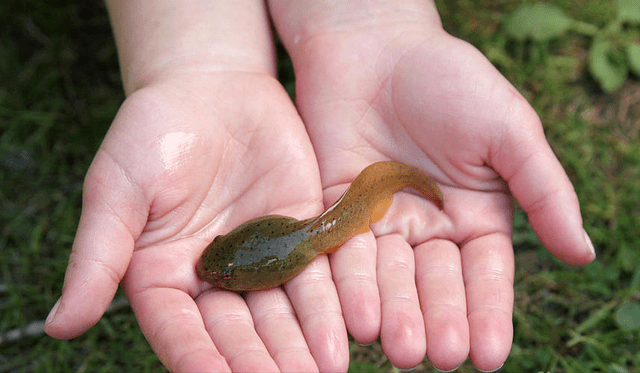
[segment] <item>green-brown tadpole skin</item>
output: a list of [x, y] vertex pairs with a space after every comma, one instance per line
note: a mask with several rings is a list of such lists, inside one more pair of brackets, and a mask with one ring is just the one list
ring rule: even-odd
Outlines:
[[416, 167], [393, 161], [376, 162], [365, 168], [356, 178], [341, 198], [318, 217], [302, 220], [276, 215], [269, 215], [247, 221], [227, 234], [218, 236], [207, 246], [196, 265], [196, 273], [201, 280], [211, 283], [214, 287], [236, 291], [262, 290], [279, 286], [298, 274], [320, 254], [334, 252], [354, 235], [368, 231], [370, 224], [382, 218], [392, 201], [393, 194], [406, 187], [416, 189], [435, 204], [441, 211], [444, 207], [442, 193], [433, 180]]

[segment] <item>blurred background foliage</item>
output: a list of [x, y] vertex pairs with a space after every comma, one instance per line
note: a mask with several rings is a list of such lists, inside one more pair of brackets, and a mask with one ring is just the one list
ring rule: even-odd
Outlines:
[[[514, 245], [517, 263], [514, 316], [514, 346], [502, 372], [640, 372], [639, 336], [640, 304], [640, 153], [640, 80], [621, 48], [627, 71], [623, 81], [610, 85], [589, 68], [596, 38], [620, 18], [620, 0], [557, 0], [544, 2], [561, 14], [558, 28], [548, 36], [515, 36], [508, 23], [524, 6], [535, 7], [538, 2], [519, 0], [437, 0], [446, 31], [475, 45], [529, 100], [542, 119], [549, 142], [569, 174], [581, 202], [585, 224], [599, 255], [595, 262], [582, 268], [566, 267], [546, 252], [528, 226], [525, 213], [517, 209], [514, 224]], [[42, 322], [60, 293], [65, 269], [80, 212], [83, 176], [123, 98], [115, 49], [104, 5], [98, 0], [80, 2], [4, 0], [0, 6], [0, 371], [161, 371], [165, 370], [146, 342], [129, 307], [119, 302], [91, 331], [71, 341], [58, 341], [41, 334]], [[352, 372], [393, 372], [378, 343], [364, 348], [352, 342]], [[621, 22], [616, 47], [640, 42], [640, 26], [630, 21]], [[294, 89], [292, 65], [280, 46], [279, 76], [290, 94]], [[432, 371], [427, 360], [415, 371]], [[468, 361], [458, 371], [476, 371]]]

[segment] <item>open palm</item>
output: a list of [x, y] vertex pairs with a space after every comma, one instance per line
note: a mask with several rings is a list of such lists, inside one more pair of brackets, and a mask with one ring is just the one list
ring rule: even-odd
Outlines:
[[87, 174], [82, 215], [56, 316], [47, 326], [48, 333], [60, 338], [71, 338], [83, 332], [100, 318], [121, 282], [142, 329], [153, 348], [169, 369], [182, 371], [269, 370], [312, 371], [322, 367], [335, 370], [334, 358], [329, 352], [334, 348], [326, 334], [338, 329], [344, 335], [344, 323], [339, 317], [313, 324], [301, 322], [306, 314], [322, 309], [334, 309], [333, 314], [341, 315], [326, 258], [316, 262], [308, 272], [324, 275], [324, 281], [316, 282], [313, 294], [328, 294], [335, 302], [318, 304], [304, 284], [292, 288], [290, 299], [281, 288], [241, 296], [232, 292], [216, 290], [196, 278], [194, 267], [205, 246], [218, 234], [225, 233], [245, 220], [269, 213], [279, 213], [301, 218], [317, 214], [322, 206], [320, 183], [316, 160], [304, 128], [286, 93], [274, 79], [265, 75], [240, 73], [189, 74], [185, 73], [153, 84], [136, 92], [125, 101]]
[[530, 222], [546, 247], [566, 263], [583, 264], [593, 260], [582, 226], [577, 198], [567, 177], [545, 139], [539, 120], [532, 108], [474, 47], [450, 36], [438, 27], [429, 28], [403, 23], [404, 30], [391, 22], [381, 27], [344, 27], [302, 38], [291, 52], [296, 69], [299, 109], [305, 121], [318, 158], [327, 202], [337, 199], [339, 185], [370, 163], [388, 158], [419, 166], [435, 178], [444, 193], [445, 209], [443, 214], [408, 193], [397, 199], [384, 220], [374, 226], [374, 234], [351, 241], [332, 257], [331, 264], [349, 330], [360, 343], [372, 342], [380, 334], [384, 350], [396, 367], [407, 368], [417, 365], [425, 354], [440, 369], [454, 369], [469, 355], [479, 370], [494, 370], [502, 364], [511, 350], [514, 259], [511, 240], [513, 205], [511, 192], [529, 215]]

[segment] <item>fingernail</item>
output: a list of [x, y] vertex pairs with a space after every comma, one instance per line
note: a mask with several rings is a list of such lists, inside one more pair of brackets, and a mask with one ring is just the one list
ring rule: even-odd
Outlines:
[[441, 370], [437, 368], [435, 368], [436, 371], [444, 373], [448, 373], [456, 371], [460, 366], [460, 365], [450, 370]]
[[487, 371], [479, 370], [480, 372], [487, 373], [495, 372], [502, 368], [504, 365], [504, 363], [497, 368], [493, 370]]
[[396, 369], [400, 372], [410, 372], [415, 370], [419, 364], [414, 367], [406, 369], [401, 369], [396, 367]]
[[45, 326], [51, 323], [53, 320], [54, 319], [59, 307], [61, 298], [59, 298], [56, 302], [52, 308], [45, 321]]
[[594, 247], [592, 242], [586, 230], [583, 230], [584, 238], [587, 246], [590, 251], [594, 256], [596, 255]]

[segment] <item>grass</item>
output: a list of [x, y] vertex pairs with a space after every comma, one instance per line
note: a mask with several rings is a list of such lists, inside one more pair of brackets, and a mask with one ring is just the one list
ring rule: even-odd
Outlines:
[[[510, 42], [501, 30], [501, 18], [523, 2], [514, 0], [437, 0], [446, 30], [478, 47], [526, 96], [541, 116], [549, 141], [568, 172], [581, 201], [585, 223], [599, 254], [597, 261], [583, 268], [565, 267], [544, 250], [528, 226], [525, 215], [518, 209], [515, 219], [514, 242], [517, 262], [513, 349], [502, 372], [615, 372], [640, 371], [640, 331], [621, 327], [626, 305], [640, 303], [640, 196], [640, 82], [637, 76], [629, 79], [621, 90], [605, 96], [586, 72], [588, 39], [572, 34], [544, 45]], [[114, 46], [104, 7], [97, 1], [71, 3], [63, 1], [27, 2], [10, 0], [0, 3], [0, 234], [0, 333], [7, 338], [6, 333], [44, 318], [59, 295], [71, 244], [80, 212], [82, 177], [123, 98]], [[122, 307], [110, 313], [85, 335], [70, 341], [58, 341], [43, 335], [23, 336], [12, 341], [0, 341], [0, 371], [160, 371], [164, 369], [147, 344], [129, 307]], [[553, 0], [574, 18], [603, 26], [613, 15], [615, 2], [604, 0]], [[352, 344], [352, 372], [386, 372], [394, 371], [377, 344], [368, 348]], [[289, 64], [283, 63], [284, 86], [293, 88]], [[431, 371], [431, 366], [425, 361], [416, 371]], [[468, 361], [457, 371], [475, 371]]]

